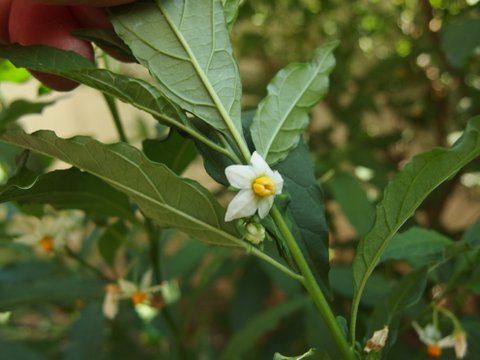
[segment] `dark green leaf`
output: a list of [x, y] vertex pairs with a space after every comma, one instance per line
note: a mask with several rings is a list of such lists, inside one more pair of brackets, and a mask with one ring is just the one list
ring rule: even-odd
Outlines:
[[151, 139], [147, 139], [143, 141], [143, 151], [150, 160], [164, 164], [178, 175], [182, 173], [195, 158], [197, 154], [195, 144], [190, 140], [182, 136], [176, 131], [171, 130], [167, 138], [163, 140]]
[[125, 195], [98, 178], [74, 168], [66, 170], [57, 170], [38, 177], [33, 173], [25, 169], [10, 179], [8, 183], [0, 188], [0, 202], [15, 201], [24, 204], [49, 204], [58, 209], [80, 209], [90, 214], [101, 216], [115, 216], [135, 221], [132, 207]]
[[110, 184], [136, 201], [143, 213], [157, 222], [161, 226], [178, 228], [195, 238], [209, 243], [245, 247], [244, 243], [235, 236], [235, 230], [233, 225], [224, 223], [224, 210], [216, 201], [211, 194], [194, 181], [180, 178], [165, 166], [148, 160], [142, 152], [135, 148], [126, 144], [105, 145], [88, 137], [80, 136], [67, 140], [56, 137], [54, 133], [47, 131], [42, 131], [29, 135], [19, 130], [11, 130], [0, 135], [0, 140], [27, 148], [60, 159], [84, 170]]
[[167, 124], [184, 127], [186, 122], [182, 113], [164, 97], [162, 93], [154, 86], [142, 80], [101, 69], [96, 69], [93, 64], [81, 56], [77, 54], [43, 46], [34, 46], [26, 47], [15, 45], [0, 45], [0, 56], [8, 57], [15, 65], [39, 71], [60, 75], [81, 83], [103, 92], [148, 113]]
[[67, 349], [65, 355], [65, 360], [74, 360], [97, 359], [101, 359], [102, 349], [102, 343], [106, 334], [106, 321], [102, 313], [100, 302], [94, 302], [87, 305], [82, 311], [78, 320], [72, 325]]
[[296, 299], [281, 303], [257, 316], [248, 322], [243, 329], [238, 332], [231, 338], [222, 354], [220, 358], [222, 360], [231, 360], [242, 359], [248, 351], [255, 347], [260, 336], [276, 328], [281, 319], [292, 314], [307, 304], [308, 299], [304, 298]]
[[381, 258], [381, 262], [392, 259], [399, 260], [404, 260], [416, 267], [424, 265], [432, 261], [444, 258], [447, 246], [452, 245], [453, 241], [446, 237], [432, 230], [429, 230], [416, 227], [413, 227], [400, 234], [397, 234], [391, 242], [387, 246]]
[[329, 81], [328, 76], [336, 63], [332, 53], [338, 42], [330, 42], [317, 49], [311, 62], [304, 64], [290, 64], [276, 75], [268, 86], [268, 94], [259, 104], [251, 126], [252, 139], [256, 149], [266, 160], [269, 164], [273, 164], [284, 159], [292, 149], [296, 147], [300, 141], [300, 136], [309, 123], [309, 111], [321, 100], [328, 90]]
[[0, 353], [4, 359], [27, 360], [46, 360], [46, 358], [39, 354], [35, 352], [26, 346], [22, 344], [18, 343], [11, 343], [0, 341]]
[[474, 54], [476, 48], [480, 46], [480, 37], [472, 34], [480, 34], [480, 19], [469, 19], [467, 20], [460, 21], [453, 23], [447, 23], [442, 27], [441, 36], [441, 45], [447, 56], [448, 61], [455, 67], [459, 68], [463, 67], [470, 56]]
[[75, 30], [71, 32], [71, 35], [84, 40], [92, 42], [96, 44], [101, 47], [105, 47], [112, 51], [112, 50], [116, 51], [120, 55], [128, 59], [132, 59], [129, 61], [134, 61], [134, 58], [129, 48], [125, 44], [112, 29], [103, 29], [81, 28]]
[[394, 177], [385, 190], [383, 199], [376, 208], [376, 220], [372, 229], [359, 243], [353, 265], [355, 295], [353, 304], [354, 308], [358, 305], [362, 293], [369, 276], [373, 271], [386, 247], [395, 234], [407, 219], [411, 217], [422, 202], [433, 190], [456, 173], [460, 169], [480, 154], [480, 117], [471, 119], [463, 135], [451, 149], [437, 148], [416, 156]]
[[479, 248], [480, 246], [480, 221], [477, 221], [477, 222], [467, 229], [463, 235], [463, 240], [465, 240], [468, 244], [474, 248]]
[[359, 236], [365, 235], [372, 226], [375, 216], [375, 212], [374, 207], [368, 199], [365, 191], [356, 177], [346, 173], [336, 173], [334, 177], [328, 182], [328, 186], [333, 195], [333, 196], [340, 206], [343, 213], [356, 230]]
[[139, 62], [147, 68], [158, 82], [160, 89], [171, 99], [185, 109], [219, 130], [229, 133], [236, 132], [241, 134], [240, 111], [241, 85], [238, 70], [232, 52], [222, 6], [220, 0], [168, 0], [153, 2], [137, 2], [132, 5], [114, 8], [112, 20], [116, 31], [129, 47]]
[[291, 198], [287, 207], [295, 223], [294, 232], [303, 254], [307, 260], [317, 280], [325, 291], [328, 295], [328, 273], [329, 269], [328, 252], [328, 227], [326, 223], [325, 212], [325, 208], [323, 198], [323, 192], [318, 184], [314, 175], [314, 166], [309, 153], [308, 149], [305, 144], [300, 144], [296, 149], [289, 154], [287, 158], [278, 164], [276, 168], [284, 178], [286, 189]]

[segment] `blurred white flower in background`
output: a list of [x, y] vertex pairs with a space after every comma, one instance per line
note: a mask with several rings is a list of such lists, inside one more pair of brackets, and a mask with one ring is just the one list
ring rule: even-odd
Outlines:
[[454, 348], [457, 359], [461, 359], [466, 355], [467, 347], [466, 335], [464, 331], [460, 329], [456, 329], [453, 333], [443, 338], [437, 327], [432, 324], [428, 324], [423, 328], [417, 323], [413, 321], [412, 325], [417, 333], [421, 342], [427, 345], [427, 354], [431, 357], [439, 358], [442, 354], [442, 349], [447, 348]]
[[14, 237], [15, 242], [30, 246], [40, 255], [50, 254], [61, 249], [72, 237], [74, 232], [82, 228], [84, 217], [83, 212], [74, 210], [56, 212], [51, 211], [41, 218], [23, 214], [15, 214], [9, 222], [7, 226], [7, 232]]

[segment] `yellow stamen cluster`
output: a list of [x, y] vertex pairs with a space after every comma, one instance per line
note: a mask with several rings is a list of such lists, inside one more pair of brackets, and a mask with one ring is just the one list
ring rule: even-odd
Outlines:
[[270, 196], [275, 194], [276, 188], [275, 182], [270, 178], [266, 176], [264, 176], [256, 178], [252, 184], [252, 189], [255, 194], [260, 197], [265, 197]]
[[54, 242], [53, 238], [49, 237], [45, 237], [39, 241], [39, 245], [42, 250], [47, 253], [48, 253], [54, 250]]

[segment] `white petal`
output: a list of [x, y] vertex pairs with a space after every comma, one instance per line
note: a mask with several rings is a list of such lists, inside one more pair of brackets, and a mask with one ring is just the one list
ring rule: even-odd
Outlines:
[[267, 196], [269, 197], [262, 198], [257, 202], [259, 202], [258, 207], [259, 217], [263, 219], [264, 218], [267, 216], [270, 211], [271, 207], [272, 208], [274, 201], [274, 196]]
[[142, 277], [140, 285], [140, 289], [143, 290], [144, 290], [150, 287], [152, 283], [153, 271], [152, 269], [147, 270]]
[[278, 171], [274, 171], [271, 176], [272, 180], [274, 181], [276, 186], [276, 190], [275, 194], [280, 194], [282, 193], [284, 181], [283, 178]]
[[447, 348], [454, 347], [456, 342], [456, 340], [454, 336], [452, 335], [445, 337], [438, 341], [437, 345], [441, 347], [442, 348]]
[[264, 175], [270, 176], [272, 171], [271, 170], [269, 166], [260, 154], [259, 154], [255, 151], [252, 155], [250, 161], [252, 165], [253, 170], [256, 176], [254, 177], [258, 177]]
[[241, 218], [254, 215], [258, 207], [258, 198], [254, 195], [253, 191], [249, 189], [250, 190], [241, 190], [232, 200], [228, 206], [225, 216], [225, 221], [230, 221]]
[[108, 292], [107, 292], [104, 299], [102, 307], [103, 313], [108, 319], [113, 319], [116, 315], [118, 312], [118, 295], [114, 293]]
[[138, 291], [138, 290], [137, 286], [133, 283], [124, 279], [119, 279], [118, 282], [119, 288], [120, 286], [121, 293], [127, 296], [129, 296], [133, 294]]
[[431, 338], [427, 335], [425, 330], [421, 328], [417, 322], [412, 322], [412, 325], [417, 333], [418, 336], [421, 342], [425, 343], [423, 344], [431, 345], [435, 343]]
[[231, 186], [232, 186], [238, 189], [250, 189], [252, 183], [256, 177], [255, 173], [251, 165], [229, 165], [225, 170], [225, 174]]

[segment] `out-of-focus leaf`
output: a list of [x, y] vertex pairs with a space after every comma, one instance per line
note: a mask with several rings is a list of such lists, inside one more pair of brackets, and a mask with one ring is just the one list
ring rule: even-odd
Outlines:
[[196, 157], [196, 151], [194, 143], [189, 139], [182, 136], [176, 131], [171, 130], [168, 137], [164, 140], [145, 139], [142, 144], [144, 152], [149, 159], [153, 161], [163, 163], [169, 168], [177, 174], [180, 175]]
[[372, 229], [359, 243], [353, 264], [353, 273], [355, 293], [353, 305], [354, 313], [358, 307], [360, 299], [368, 279], [380, 259], [383, 252], [392, 238], [406, 220], [411, 217], [422, 202], [435, 188], [448, 179], [464, 166], [480, 155], [480, 117], [476, 117], [470, 120], [463, 135], [451, 149], [437, 148], [415, 156], [391, 181], [385, 190], [383, 199], [377, 206], [375, 223]]
[[266, 299], [270, 292], [270, 283], [268, 277], [260, 266], [258, 266], [256, 260], [251, 258], [247, 260], [246, 264], [243, 267], [244, 271], [242, 275], [239, 279], [235, 287], [236, 294], [231, 303], [230, 312], [230, 316], [232, 327], [235, 332], [243, 328], [248, 321], [263, 310]]
[[28, 305], [34, 305], [42, 303], [68, 301], [72, 302], [80, 300], [86, 300], [101, 299], [103, 296], [103, 284], [97, 280], [89, 279], [75, 275], [68, 275], [60, 273], [51, 273], [47, 276], [43, 277], [34, 277], [28, 281], [2, 282], [0, 285], [0, 292], [2, 295], [0, 298], [0, 311], [9, 311], [19, 306]]
[[7, 108], [3, 109], [0, 113], [0, 130], [10, 125], [23, 116], [31, 114], [40, 114], [47, 107], [55, 103], [54, 101], [44, 102], [32, 102], [25, 100], [16, 100], [9, 104]]
[[441, 234], [435, 231], [416, 227], [413, 227], [400, 234], [397, 234], [391, 242], [387, 246], [381, 257], [380, 262], [393, 259], [398, 260], [404, 260], [416, 267], [424, 265], [432, 261], [444, 258], [447, 246], [452, 245], [453, 241]]
[[184, 0], [176, 1], [168, 0], [152, 2], [139, 2], [132, 5], [113, 8], [112, 22], [118, 35], [124, 40], [140, 63], [146, 67], [157, 81], [160, 88], [166, 95], [182, 107], [219, 130], [229, 134], [233, 132], [241, 135], [240, 108], [241, 86], [237, 65], [233, 57], [221, 1], [217, 0]]
[[480, 358], [480, 343], [475, 339], [480, 339], [480, 316], [467, 316], [460, 318], [462, 326], [467, 333], [468, 348], [467, 355], [465, 358], [467, 360], [475, 360]]
[[31, 69], [63, 76], [108, 94], [126, 103], [131, 104], [141, 110], [145, 111], [166, 124], [184, 127], [186, 122], [183, 115], [175, 106], [171, 104], [157, 88], [145, 81], [124, 75], [118, 74], [102, 69], [96, 69], [93, 64], [78, 54], [44, 46], [34, 46], [26, 47], [15, 45], [0, 45], [0, 56], [8, 58], [17, 66], [25, 67]]
[[477, 222], [467, 229], [463, 235], [463, 240], [465, 240], [468, 244], [474, 248], [479, 248], [480, 246], [480, 221], [477, 221]]
[[219, 205], [211, 194], [196, 182], [180, 178], [165, 166], [148, 160], [142, 152], [131, 146], [123, 143], [112, 145], [106, 145], [88, 137], [80, 136], [68, 140], [57, 137], [52, 131], [40, 131], [30, 135], [18, 130], [11, 130], [0, 135], [0, 140], [30, 149], [56, 158], [65, 161], [90, 173], [115, 187], [122, 192], [130, 196], [139, 206], [146, 216], [151, 218], [161, 226], [177, 228], [197, 239], [211, 244], [246, 247], [244, 243], [235, 236], [235, 230], [233, 225], [224, 222], [224, 209]]
[[[362, 305], [373, 307], [384, 301], [391, 288], [391, 284], [384, 276], [379, 273], [374, 273], [368, 283], [361, 301]], [[348, 299], [353, 298], [352, 277], [351, 268], [344, 266], [335, 266], [330, 269], [329, 276], [331, 287], [336, 293]]]
[[118, 221], [113, 224], [108, 226], [105, 231], [98, 240], [98, 248], [100, 253], [106, 262], [111, 266], [113, 266], [116, 252], [125, 240], [125, 238], [128, 233], [128, 229], [125, 225], [123, 221]]
[[164, 262], [165, 274], [167, 278], [174, 278], [182, 276], [187, 276], [198, 266], [205, 255], [207, 250], [206, 246], [200, 242], [191, 241], [187, 241], [170, 257], [165, 257]]
[[18, 343], [12, 343], [0, 341], [0, 353], [3, 359], [34, 360], [46, 360], [45, 357], [37, 353], [25, 345]]
[[102, 313], [101, 303], [97, 302], [93, 302], [83, 309], [78, 320], [71, 327], [68, 345], [64, 359], [69, 360], [101, 359], [103, 350], [102, 347], [102, 343], [105, 337], [107, 330], [106, 325], [106, 321]]
[[10, 61], [6, 60], [0, 60], [0, 81], [5, 81], [17, 83], [21, 83], [29, 79], [31, 75], [29, 73], [26, 69], [20, 68], [15, 67]]
[[356, 230], [359, 236], [365, 235], [372, 226], [375, 216], [375, 212], [374, 207], [368, 199], [365, 191], [356, 177], [346, 173], [338, 173], [329, 181], [328, 185], [335, 199], [341, 207], [343, 213]]
[[475, 35], [480, 33], [480, 19], [469, 19], [452, 23], [447, 23], [442, 27], [441, 36], [441, 45], [446, 54], [447, 58], [451, 65], [458, 68], [463, 67], [470, 56], [474, 54], [476, 48], [480, 46], [480, 37]]
[[248, 322], [243, 329], [238, 332], [231, 338], [222, 354], [220, 358], [222, 360], [231, 360], [242, 359], [244, 354], [253, 348], [257, 343], [260, 336], [275, 329], [281, 319], [292, 314], [304, 306], [309, 300], [304, 297], [281, 303], [268, 310], [263, 312]]
[[300, 136], [307, 126], [309, 121], [309, 111], [321, 100], [328, 90], [329, 81], [328, 76], [336, 63], [332, 53], [339, 42], [330, 42], [317, 49], [311, 62], [304, 64], [290, 64], [276, 75], [268, 86], [268, 94], [259, 104], [251, 126], [252, 139], [256, 149], [266, 160], [269, 164], [273, 164], [284, 159], [300, 142]]
[[10, 179], [8, 183], [0, 188], [0, 203], [8, 201], [14, 201], [24, 204], [49, 204], [59, 210], [64, 209], [80, 209], [90, 214], [101, 216], [115, 216], [135, 221], [132, 207], [125, 195], [98, 178], [75, 168], [65, 170], [57, 170], [38, 177], [33, 173], [25, 169]]
[[377, 330], [383, 328], [386, 324], [389, 328], [388, 344], [393, 344], [396, 340], [398, 328], [398, 320], [405, 309], [417, 303], [421, 298], [425, 290], [427, 279], [428, 270], [426, 267], [411, 273], [405, 276], [393, 287], [386, 300], [379, 303], [374, 311], [373, 320], [373, 330]]
[[325, 208], [323, 198], [323, 192], [318, 184], [314, 175], [314, 165], [306, 145], [300, 144], [295, 150], [291, 152], [287, 158], [278, 164], [275, 168], [283, 176], [287, 190], [290, 196], [290, 200], [287, 207], [290, 212], [295, 224], [294, 229], [294, 234], [299, 244], [303, 254], [307, 260], [317, 280], [322, 287], [325, 293], [329, 294], [328, 279], [329, 264], [328, 259], [328, 228], [325, 216]]

